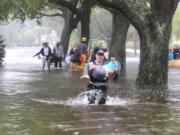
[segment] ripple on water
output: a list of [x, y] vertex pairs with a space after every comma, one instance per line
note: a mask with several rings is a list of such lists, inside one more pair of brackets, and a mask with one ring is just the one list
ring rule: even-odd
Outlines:
[[22, 94], [28, 93], [30, 91], [28, 90], [16, 89], [18, 90], [12, 89], [14, 90], [4, 89], [6, 90], [2, 90], [1, 89], [0, 94], [8, 96], [12, 96]]
[[103, 127], [101, 126], [88, 126], [78, 127], [74, 127], [71, 125], [63, 125], [60, 124], [52, 126], [53, 128], [54, 130], [54, 128], [61, 129], [67, 132], [72, 131], [86, 130], [89, 129], [100, 129]]

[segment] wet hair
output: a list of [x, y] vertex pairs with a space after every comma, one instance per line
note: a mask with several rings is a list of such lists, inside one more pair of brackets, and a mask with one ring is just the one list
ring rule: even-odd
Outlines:
[[48, 45], [48, 42], [43, 42], [42, 45]]
[[58, 42], [57, 41], [56, 46], [60, 46], [60, 42]]
[[107, 49], [105, 48], [100, 49], [103, 50], [105, 52], [107, 52]]
[[99, 47], [95, 47], [93, 51], [94, 54], [96, 54], [100, 48]]

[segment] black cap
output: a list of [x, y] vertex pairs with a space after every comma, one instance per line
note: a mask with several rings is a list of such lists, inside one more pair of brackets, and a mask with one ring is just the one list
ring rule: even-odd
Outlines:
[[97, 54], [103, 54], [104, 56], [104, 51], [100, 49], [101, 50], [98, 50]]

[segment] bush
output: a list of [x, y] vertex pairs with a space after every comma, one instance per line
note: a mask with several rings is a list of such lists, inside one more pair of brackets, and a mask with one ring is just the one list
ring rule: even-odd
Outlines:
[[1, 35], [0, 38], [0, 66], [4, 60], [3, 60], [5, 56], [5, 46], [4, 41]]

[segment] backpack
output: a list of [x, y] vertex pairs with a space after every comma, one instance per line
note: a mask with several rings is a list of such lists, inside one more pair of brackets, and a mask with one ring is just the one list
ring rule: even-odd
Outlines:
[[80, 54], [79, 50], [74, 50], [76, 51], [72, 54], [71, 59], [71, 61], [79, 63], [80, 59]]

